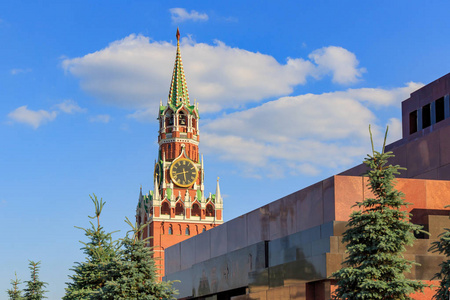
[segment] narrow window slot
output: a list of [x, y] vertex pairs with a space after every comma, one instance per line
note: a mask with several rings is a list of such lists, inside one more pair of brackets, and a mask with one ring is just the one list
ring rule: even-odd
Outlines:
[[445, 119], [445, 110], [444, 101], [444, 97], [441, 98], [435, 101], [435, 107], [436, 123], [441, 121]]
[[424, 106], [423, 105], [422, 112], [422, 127], [423, 129], [429, 127], [431, 124], [431, 106], [432, 105], [428, 104]]
[[409, 114], [409, 118], [410, 124], [409, 126], [410, 130], [410, 134], [417, 132], [417, 109]]

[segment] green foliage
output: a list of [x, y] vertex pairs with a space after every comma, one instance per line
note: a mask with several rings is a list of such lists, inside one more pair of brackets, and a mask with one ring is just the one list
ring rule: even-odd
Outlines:
[[135, 223], [134, 227], [127, 217], [126, 221], [132, 228], [132, 237], [126, 236], [121, 242], [121, 249], [118, 257], [111, 262], [110, 270], [112, 279], [106, 283], [104, 291], [106, 299], [141, 299], [145, 300], [160, 299], [173, 299], [174, 292], [171, 282], [160, 282], [158, 278], [157, 271], [152, 255], [151, 249], [145, 246], [145, 242], [139, 238], [141, 231], [145, 228], [147, 224], [141, 225], [139, 229]]
[[31, 278], [30, 280], [25, 282], [26, 284], [24, 299], [29, 300], [38, 300], [46, 298], [48, 298], [43, 295], [48, 291], [44, 291], [44, 287], [48, 284], [47, 283], [39, 280], [39, 276], [40, 262], [29, 261], [29, 268], [31, 272]]
[[[384, 152], [385, 144], [380, 152], [374, 150], [372, 136], [369, 128], [372, 144], [372, 155], [368, 155], [364, 162], [369, 168], [367, 174], [369, 181], [368, 186], [375, 198], [368, 198], [361, 202], [357, 202], [354, 206], [360, 208], [349, 216], [348, 228], [343, 235], [343, 243], [346, 243], [348, 258], [343, 262], [346, 266], [332, 275], [337, 279], [337, 287], [333, 299], [346, 299], [350, 300], [357, 299], [394, 299], [398, 300], [413, 299], [408, 296], [417, 291], [422, 291], [427, 285], [422, 282], [405, 278], [404, 272], [410, 272], [411, 266], [417, 263], [405, 259], [402, 254], [405, 250], [405, 245], [412, 245], [415, 239], [414, 233], [422, 232], [421, 226], [410, 223], [410, 214], [402, 209], [408, 204], [404, 200], [404, 194], [394, 189], [395, 176], [401, 168], [397, 166], [387, 165], [389, 158], [395, 156], [390, 152]], [[385, 143], [387, 134], [386, 130]]]
[[9, 298], [7, 299], [12, 300], [22, 300], [23, 298], [21, 294], [22, 294], [22, 292], [19, 288], [19, 286], [21, 282], [17, 277], [17, 275], [15, 272], [15, 280], [11, 280], [11, 282], [12, 288], [7, 290], [7, 291]]
[[431, 247], [429, 251], [436, 252], [447, 257], [447, 260], [444, 260], [440, 265], [441, 269], [440, 272], [436, 273], [433, 279], [441, 280], [440, 284], [433, 298], [440, 300], [444, 299], [446, 300], [450, 298], [450, 237], [450, 228], [445, 228], [444, 232], [439, 235], [439, 241], [433, 242]]
[[105, 203], [102, 199], [98, 200], [95, 194], [90, 197], [95, 207], [95, 216], [89, 216], [89, 218], [97, 220], [97, 224], [90, 222], [91, 228], [86, 229], [80, 228], [85, 231], [85, 235], [89, 241], [88, 243], [80, 242], [85, 246], [81, 248], [86, 256], [86, 262], [76, 263], [75, 267], [71, 269], [75, 274], [69, 277], [72, 282], [67, 283], [66, 293], [63, 299], [104, 299], [102, 295], [102, 289], [109, 277], [108, 265], [117, 255], [117, 249], [116, 244], [112, 239], [112, 233], [106, 233], [100, 223], [100, 215]]
[[151, 250], [144, 245], [145, 241], [139, 240], [139, 235], [146, 224], [138, 228], [126, 218], [126, 222], [131, 225], [133, 234], [131, 238], [127, 236], [120, 241], [113, 241], [110, 233], [106, 233], [100, 225], [99, 219], [104, 203], [95, 196], [91, 198], [95, 207], [95, 216], [90, 218], [97, 219], [97, 225], [91, 224], [91, 228], [83, 229], [89, 240], [82, 249], [87, 257], [85, 262], [77, 264], [72, 270], [75, 274], [69, 277], [73, 282], [67, 283], [66, 294], [62, 299], [144, 299], [173, 299], [174, 292], [171, 282], [159, 282]]

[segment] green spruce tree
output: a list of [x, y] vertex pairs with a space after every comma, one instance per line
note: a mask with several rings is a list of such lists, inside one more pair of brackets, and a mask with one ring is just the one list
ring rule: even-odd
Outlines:
[[19, 288], [19, 286], [21, 282], [17, 277], [17, 275], [15, 272], [15, 280], [11, 280], [11, 282], [12, 288], [7, 290], [7, 291], [9, 298], [7, 299], [12, 300], [21, 300], [23, 299], [21, 293], [22, 295], [22, 291]]
[[146, 240], [142, 240], [140, 235], [143, 229], [146, 228], [147, 224], [142, 225], [138, 228], [137, 224], [133, 225], [127, 217], [125, 222], [131, 226], [132, 237], [126, 236], [121, 242], [122, 247], [119, 256], [111, 262], [109, 269], [111, 273], [111, 280], [107, 282], [104, 291], [105, 299], [140, 299], [144, 300], [163, 299], [174, 299], [175, 292], [172, 286], [172, 282], [160, 282], [158, 276], [151, 249], [145, 246]]
[[117, 255], [117, 249], [116, 244], [112, 239], [112, 233], [106, 233], [100, 223], [100, 215], [105, 203], [102, 199], [98, 200], [95, 194], [90, 197], [94, 204], [95, 208], [95, 215], [89, 218], [97, 220], [96, 224], [90, 222], [91, 228], [86, 229], [77, 227], [84, 230], [89, 242], [80, 242], [85, 246], [81, 248], [86, 256], [86, 262], [76, 263], [75, 267], [71, 270], [75, 273], [70, 277], [71, 281], [67, 283], [66, 293], [63, 299], [67, 300], [76, 299], [106, 299], [103, 294], [103, 289], [106, 283], [109, 279], [110, 273], [108, 269], [110, 263]]
[[412, 245], [415, 239], [414, 234], [421, 231], [421, 227], [410, 222], [410, 214], [404, 209], [407, 204], [404, 200], [404, 194], [394, 189], [395, 176], [401, 168], [397, 166], [387, 165], [389, 158], [395, 156], [390, 152], [385, 152], [385, 146], [388, 129], [386, 133], [381, 153], [374, 150], [372, 135], [369, 127], [370, 136], [372, 144], [372, 155], [368, 155], [364, 162], [369, 168], [367, 174], [369, 181], [368, 186], [375, 198], [368, 198], [354, 205], [360, 209], [351, 214], [348, 224], [348, 228], [343, 235], [343, 241], [346, 245], [348, 256], [344, 262], [346, 266], [332, 275], [337, 281], [338, 286], [332, 298], [337, 299], [371, 299], [395, 300], [412, 299], [408, 296], [417, 291], [422, 291], [427, 285], [419, 281], [407, 279], [404, 273], [409, 272], [412, 265], [417, 263], [405, 259], [402, 254], [405, 250], [405, 245]]
[[[443, 233], [439, 234], [439, 241], [433, 242], [429, 251], [436, 252], [447, 257], [440, 265], [441, 269], [433, 278], [441, 281], [436, 293], [433, 297], [433, 299], [446, 300], [450, 299], [450, 228], [445, 228]], [[449, 205], [445, 207], [450, 207]]]
[[44, 290], [44, 288], [47, 284], [47, 283], [40, 280], [39, 277], [40, 262], [29, 261], [29, 268], [31, 272], [31, 278], [30, 280], [25, 282], [26, 283], [26, 287], [24, 291], [25, 292], [24, 297], [25, 300], [38, 300], [46, 298], [44, 295], [47, 291]]

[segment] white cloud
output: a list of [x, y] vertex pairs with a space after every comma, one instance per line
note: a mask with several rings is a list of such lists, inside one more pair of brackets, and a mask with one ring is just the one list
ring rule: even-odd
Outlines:
[[66, 100], [61, 103], [55, 105], [56, 108], [65, 113], [70, 114], [85, 112], [87, 111], [87, 109], [81, 108], [75, 101], [71, 100]]
[[[200, 43], [184, 38], [182, 42], [182, 55], [191, 99], [199, 99], [201, 112], [213, 112], [228, 108], [241, 108], [252, 102], [258, 102], [271, 97], [279, 97], [291, 94], [296, 86], [304, 84], [309, 76], [320, 78], [330, 73], [336, 82], [341, 83], [355, 82], [361, 75], [362, 70], [357, 68], [358, 63], [354, 55], [343, 48], [335, 47], [323, 48], [312, 56], [313, 61], [297, 58], [287, 58], [286, 63], [279, 63], [273, 56], [230, 47], [219, 41], [212, 45]], [[106, 103], [123, 107], [156, 111], [160, 100], [167, 101], [176, 48], [171, 43], [152, 41], [141, 35], [132, 35], [114, 42], [104, 49], [76, 58], [63, 60], [62, 65], [65, 71], [80, 79], [81, 89], [101, 99]], [[330, 57], [339, 58], [339, 63], [329, 59]]]
[[17, 75], [23, 73], [28, 73], [32, 71], [32, 69], [30, 68], [21, 69], [19, 68], [13, 68], [15, 69], [11, 69], [11, 71], [10, 71], [12, 75]]
[[61, 113], [71, 114], [79, 112], [84, 112], [87, 110], [78, 106], [76, 102], [72, 100], [66, 100], [61, 103], [54, 105], [52, 110], [30, 110], [27, 105], [22, 106], [9, 113], [8, 117], [12, 123], [21, 123], [29, 125], [36, 129], [43, 124], [55, 120], [57, 116]]
[[100, 114], [102, 115], [91, 116], [89, 119], [90, 122], [107, 123], [109, 123], [111, 119], [110, 115], [106, 114]]
[[317, 64], [317, 76], [322, 77], [320, 76], [331, 74], [333, 82], [341, 84], [348, 84], [357, 82], [365, 71], [365, 68], [358, 68], [359, 61], [356, 58], [355, 54], [341, 47], [329, 46], [313, 51], [308, 57]]
[[192, 10], [189, 12], [187, 11], [183, 8], [171, 8], [169, 10], [171, 14], [171, 18], [173, 22], [178, 23], [191, 20], [192, 21], [207, 21], [209, 17], [206, 13], [200, 13], [194, 10]]
[[82, 89], [102, 99], [106, 103], [129, 108], [140, 108], [159, 103], [160, 99], [167, 97], [170, 84], [171, 68], [166, 66], [173, 66], [173, 58], [169, 53], [174, 54], [174, 46], [165, 42], [160, 43], [156, 42], [149, 43], [148, 37], [130, 35], [125, 39], [112, 43], [106, 48], [79, 58], [69, 59], [64, 59], [62, 65], [65, 70], [80, 79], [80, 84]]
[[149, 108], [150, 109], [142, 109], [138, 110], [131, 114], [128, 114], [127, 116], [128, 118], [132, 118], [142, 122], [149, 122], [153, 121], [157, 119], [157, 116], [155, 110], [153, 110]]
[[388, 133], [387, 144], [389, 144], [398, 140], [402, 138], [402, 122], [400, 119], [394, 118], [390, 118], [388, 124], [387, 124], [389, 127]]
[[26, 104], [16, 109], [8, 114], [8, 116], [13, 122], [22, 123], [29, 125], [37, 129], [41, 125], [47, 122], [52, 121], [56, 118], [58, 112], [54, 111], [39, 110], [37, 111], [29, 110]]
[[[274, 170], [269, 173], [275, 176], [286, 174], [304, 174], [312, 176], [320, 174], [322, 170], [331, 168], [341, 172], [362, 158], [369, 148], [368, 125], [372, 124], [375, 142], [380, 144], [385, 126], [367, 104], [368, 96], [360, 97], [366, 93], [366, 89], [350, 89], [345, 92], [324, 93], [319, 95], [311, 94], [281, 98], [244, 111], [229, 114], [217, 119], [204, 122], [202, 129], [202, 149], [207, 152], [217, 153], [221, 159], [235, 163], [250, 175], [261, 174], [268, 177], [266, 170]], [[389, 103], [396, 106], [406, 89], [410, 93], [417, 84], [410, 83], [406, 87], [396, 88], [389, 90], [373, 89], [374, 97], [377, 103]], [[392, 117], [389, 121], [390, 131], [390, 142], [401, 137], [401, 121]]]
[[412, 92], [424, 86], [424, 84], [420, 83], [412, 82], [408, 82], [405, 87], [394, 88], [390, 90], [383, 89], [379, 88], [370, 88], [350, 89], [346, 91], [342, 92], [337, 92], [334, 94], [341, 95], [348, 95], [357, 100], [361, 102], [366, 102], [369, 104], [377, 106], [393, 106], [400, 107], [401, 102], [409, 97]]

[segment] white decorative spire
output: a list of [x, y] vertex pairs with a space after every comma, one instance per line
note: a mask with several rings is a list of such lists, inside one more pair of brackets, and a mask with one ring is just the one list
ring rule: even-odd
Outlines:
[[158, 185], [157, 178], [155, 175], [154, 186], [154, 195], [153, 197], [157, 199], [159, 198], [159, 190]]
[[184, 202], [190, 202], [190, 196], [188, 190], [186, 189], [185, 195]]
[[165, 152], [163, 152], [163, 157], [162, 170], [161, 172], [162, 176], [161, 180], [163, 189], [164, 188], [166, 188], [165, 173]]
[[222, 203], [222, 198], [220, 192], [219, 181], [219, 177], [217, 178], [216, 193], [216, 198], [215, 203]]

